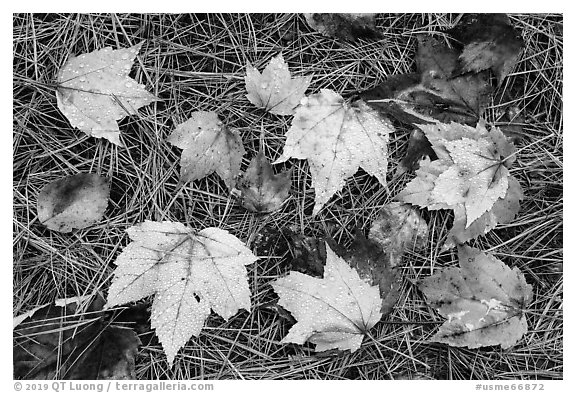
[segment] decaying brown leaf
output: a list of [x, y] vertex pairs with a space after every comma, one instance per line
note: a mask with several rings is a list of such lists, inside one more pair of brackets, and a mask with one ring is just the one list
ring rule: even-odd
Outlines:
[[286, 199], [288, 198], [291, 185], [291, 170], [286, 171], [278, 174], [274, 174], [271, 164], [261, 150], [252, 160], [237, 186], [240, 192], [239, 202], [244, 208], [257, 213], [269, 213], [279, 209]]

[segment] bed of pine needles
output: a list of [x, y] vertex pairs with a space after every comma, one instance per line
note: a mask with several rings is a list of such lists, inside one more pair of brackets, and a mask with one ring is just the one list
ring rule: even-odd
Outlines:
[[[393, 312], [371, 330], [372, 339], [366, 338], [360, 350], [352, 354], [315, 354], [311, 347], [279, 344], [291, 325], [271, 306], [275, 296], [268, 282], [288, 272], [292, 250], [285, 237], [285, 228], [310, 236], [331, 235], [340, 245], [349, 246], [357, 226], [366, 233], [380, 209], [402, 189], [412, 175], [395, 176], [395, 170], [407, 148], [408, 132], [399, 128], [391, 137], [388, 188], [360, 170], [314, 219], [311, 215], [314, 194], [306, 161], [291, 160], [276, 169], [294, 166], [290, 198], [279, 212], [259, 216], [240, 208], [216, 174], [189, 184], [177, 192], [180, 150], [165, 142], [175, 125], [187, 119], [193, 110], [215, 110], [229, 127], [239, 129], [247, 152], [243, 160], [243, 170], [258, 150], [260, 133], [264, 129], [263, 150], [270, 160], [279, 157], [291, 117], [268, 114], [250, 104], [246, 98], [243, 78], [248, 60], [260, 70], [281, 51], [294, 76], [314, 74], [308, 93], [327, 87], [347, 97], [383, 82], [389, 75], [414, 71], [416, 36], [452, 27], [458, 14], [380, 15], [377, 24], [384, 34], [383, 40], [349, 43], [327, 38], [311, 30], [299, 14], [196, 15], [22, 14], [13, 16], [13, 310], [15, 315], [59, 298], [106, 292], [112, 278], [113, 262], [129, 241], [125, 229], [146, 219], [180, 221], [195, 229], [216, 226], [227, 230], [248, 244], [261, 258], [248, 268], [253, 304], [251, 312], [242, 311], [226, 322], [212, 313], [199, 338], [192, 338], [178, 354], [173, 368], [169, 368], [161, 347], [146, 321], [138, 326], [142, 343], [135, 366], [138, 379], [559, 379], [563, 377], [562, 251], [563, 215], [563, 21], [560, 15], [511, 15], [512, 24], [521, 30], [526, 45], [517, 66], [498, 91], [487, 113], [487, 121], [497, 121], [502, 109], [513, 103], [525, 114], [517, 159], [512, 171], [522, 184], [526, 196], [517, 219], [470, 243], [521, 269], [534, 289], [534, 300], [527, 311], [529, 331], [517, 345], [508, 350], [492, 347], [470, 350], [428, 342], [443, 319], [427, 305], [413, 282], [438, 268], [457, 264], [456, 251], [440, 251], [453, 217], [449, 211], [424, 212], [432, 232], [427, 249], [407, 253], [403, 262], [404, 287]], [[55, 83], [58, 71], [68, 57], [110, 46], [118, 49], [146, 40], [131, 75], [163, 100], [140, 109], [139, 115], [126, 118], [119, 125], [127, 148], [119, 148], [106, 141], [89, 137], [72, 128], [56, 106]], [[36, 204], [38, 191], [50, 181], [79, 172], [91, 172], [112, 177], [111, 201], [101, 223], [66, 235], [46, 229], [37, 219]]]

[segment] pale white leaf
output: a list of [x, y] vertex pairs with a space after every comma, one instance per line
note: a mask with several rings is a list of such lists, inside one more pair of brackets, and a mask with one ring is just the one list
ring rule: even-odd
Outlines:
[[129, 48], [114, 50], [108, 47], [75, 57], [70, 57], [58, 73], [58, 86], [56, 94], [58, 107], [70, 122], [72, 126], [76, 127], [90, 136], [107, 139], [116, 145], [123, 146], [120, 140], [120, 131], [117, 122], [127, 116], [137, 114], [138, 109], [157, 100], [155, 96], [147, 91], [144, 86], [128, 76], [135, 58], [144, 43], [140, 43]]

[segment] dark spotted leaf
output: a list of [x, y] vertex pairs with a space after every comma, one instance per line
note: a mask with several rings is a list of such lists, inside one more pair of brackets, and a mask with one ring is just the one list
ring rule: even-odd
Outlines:
[[269, 213], [279, 209], [286, 199], [288, 198], [291, 185], [291, 170], [274, 175], [271, 164], [261, 150], [252, 160], [238, 184], [238, 188], [240, 192], [240, 204], [245, 208], [253, 212], [260, 213]]
[[418, 286], [425, 296], [427, 303], [447, 319], [431, 340], [453, 346], [475, 348], [486, 346], [500, 345], [504, 349], [510, 348], [518, 342], [527, 331], [527, 323], [524, 311], [532, 299], [532, 286], [526, 283], [524, 276], [518, 268], [511, 269], [498, 259], [479, 250], [465, 246], [460, 246], [458, 252], [460, 268], [448, 267], [430, 277], [423, 279]]
[[37, 203], [38, 217], [41, 223], [53, 230], [61, 232], [70, 232], [73, 228], [82, 229], [94, 224], [102, 218], [108, 204], [110, 185], [107, 179], [96, 174], [81, 173], [76, 175], [72, 175], [52, 182], [45, 186], [39, 193]]

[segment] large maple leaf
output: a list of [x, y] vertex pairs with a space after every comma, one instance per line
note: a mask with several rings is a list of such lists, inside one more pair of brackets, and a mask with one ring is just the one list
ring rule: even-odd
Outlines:
[[382, 304], [378, 285], [372, 285], [362, 279], [356, 270], [350, 267], [345, 260], [337, 256], [330, 247], [326, 245], [326, 264], [324, 268], [324, 275], [322, 279], [313, 277], [297, 272], [292, 271], [288, 276], [278, 279], [271, 284], [279, 297], [278, 304], [292, 313], [297, 322], [282, 341], [303, 344], [307, 341], [314, 343], [317, 351], [323, 351], [331, 349], [349, 349], [353, 352], [360, 348], [363, 338], [367, 331], [379, 321], [382, 315], [380, 311]]
[[291, 158], [308, 159], [315, 195], [314, 215], [318, 213], [323, 205], [338, 191], [342, 189], [346, 179], [354, 174], [360, 166], [368, 173], [376, 177], [382, 185], [386, 185], [388, 134], [393, 131], [392, 125], [360, 100], [351, 105], [347, 104], [341, 96], [332, 90], [324, 89], [320, 92], [303, 99], [301, 104], [297, 109], [290, 128], [286, 134], [287, 139], [282, 155], [275, 163], [283, 162]]
[[274, 114], [285, 115], [290, 115], [294, 113], [294, 108], [298, 105], [310, 83], [311, 76], [292, 78], [288, 67], [280, 53], [279, 55], [272, 59], [261, 74], [258, 70], [248, 63], [245, 79], [248, 100], [258, 107], [263, 108]]
[[192, 113], [189, 119], [178, 125], [169, 137], [168, 142], [182, 149], [180, 179], [180, 183], [185, 183], [196, 180], [215, 172], [223, 179], [228, 188], [232, 188], [235, 183], [235, 178], [239, 174], [242, 158], [245, 153], [241, 138], [237, 131], [231, 130], [222, 123], [215, 112], [197, 111]]
[[206, 228], [196, 233], [180, 223], [146, 221], [126, 230], [133, 241], [126, 247], [117, 259], [114, 279], [108, 294], [107, 307], [138, 300], [146, 296], [155, 295], [152, 307], [151, 323], [166, 353], [168, 362], [172, 364], [177, 352], [193, 335], [198, 336], [211, 309], [226, 320], [242, 309], [250, 310], [250, 293], [245, 266], [254, 262], [257, 258], [239, 239], [225, 231], [217, 228]]
[[123, 146], [117, 121], [127, 116], [136, 114], [139, 108], [159, 99], [147, 91], [145, 87], [128, 76], [135, 58], [144, 43], [140, 43], [130, 48], [115, 50], [109, 47], [76, 57], [71, 57], [60, 70], [58, 74], [58, 86], [56, 94], [58, 107], [68, 119], [72, 126], [76, 127], [90, 136], [107, 139], [116, 145]]
[[[436, 161], [424, 160], [416, 172], [417, 176], [400, 193], [397, 197], [401, 201], [414, 204], [431, 209], [453, 209], [457, 214], [455, 224], [459, 227], [450, 235], [461, 235], [459, 241], [466, 240], [484, 234], [496, 224], [489, 219], [495, 220], [500, 216], [500, 222], [507, 222], [518, 212], [521, 195], [518, 184], [511, 176], [507, 168], [512, 164], [514, 147], [498, 129], [494, 128], [489, 131], [481, 124], [475, 128], [455, 123], [447, 124], [438, 123], [420, 127], [426, 135], [438, 157]], [[484, 213], [491, 212], [496, 208], [499, 212], [487, 217]], [[509, 214], [504, 214], [503, 209], [509, 209]], [[465, 225], [461, 227], [465, 214]], [[471, 226], [483, 216], [482, 220]], [[514, 188], [509, 192], [511, 183]]]
[[511, 269], [499, 260], [476, 249], [461, 245], [458, 253], [460, 268], [449, 267], [444, 269], [430, 277], [423, 279], [419, 284], [420, 290], [425, 294], [428, 304], [437, 309], [440, 314], [448, 319], [431, 340], [459, 347], [477, 348], [483, 346], [498, 345], [505, 349], [514, 345], [527, 332], [527, 322], [523, 311], [532, 300], [532, 289], [518, 268]]

